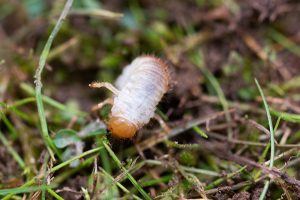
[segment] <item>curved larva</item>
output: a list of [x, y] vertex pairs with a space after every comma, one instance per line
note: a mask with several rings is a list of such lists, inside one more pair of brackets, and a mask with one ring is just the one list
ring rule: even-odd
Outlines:
[[169, 88], [170, 77], [167, 65], [158, 58], [151, 56], [142, 56], [137, 58], [129, 65], [125, 67], [122, 73], [116, 82], [116, 86], [119, 90], [119, 92], [114, 98], [114, 102], [111, 111], [111, 117], [108, 123], [108, 126], [113, 135], [120, 138], [129, 138], [134, 136], [136, 131], [149, 122], [150, 119], [154, 116], [156, 107], [163, 96], [168, 90]]

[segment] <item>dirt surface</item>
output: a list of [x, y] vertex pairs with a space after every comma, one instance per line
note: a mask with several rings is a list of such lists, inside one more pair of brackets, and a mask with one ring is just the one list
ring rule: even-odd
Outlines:
[[[154, 119], [133, 138], [125, 141], [107, 137], [114, 152], [139, 183], [147, 183], [143, 188], [152, 198], [165, 199], [209, 198], [216, 199], [249, 200], [259, 199], [265, 181], [271, 176], [271, 185], [265, 199], [297, 199], [300, 189], [298, 147], [299, 140], [300, 88], [300, 25], [300, 5], [298, 1], [275, 0], [205, 1], [156, 0], [124, 1], [117, 0], [101, 1], [90, 0], [85, 3], [74, 3], [74, 9], [104, 9], [124, 14], [123, 18], [117, 19], [89, 14], [70, 13], [54, 42], [43, 73], [43, 94], [63, 104], [69, 110], [75, 109], [86, 113], [84, 117], [76, 115], [44, 102], [49, 133], [53, 139], [61, 129], [73, 129], [78, 133], [97, 120], [105, 121], [108, 111], [91, 112], [91, 107], [113, 94], [104, 89], [96, 90], [88, 88], [89, 83], [96, 80], [114, 82], [124, 67], [139, 55], [149, 54], [161, 57], [168, 65], [171, 71], [172, 83], [170, 89], [158, 106], [161, 116], [172, 131], [168, 134], [162, 132], [158, 123]], [[48, 169], [68, 159], [44, 160], [47, 150], [40, 135], [39, 118], [34, 100], [12, 110], [7, 106], [34, 95], [24, 88], [24, 83], [33, 88], [34, 76], [42, 49], [63, 7], [63, 1], [46, 1], [32, 4], [15, 0], [7, 2], [0, 0], [0, 34], [0, 93], [1, 111], [0, 130], [10, 146], [23, 158], [26, 167], [22, 168], [5, 145], [0, 146], [0, 190], [21, 186], [32, 178], [44, 173], [45, 161]], [[101, 199], [109, 191], [114, 198], [133, 199], [132, 194], [140, 195], [113, 160], [105, 159], [106, 153], [79, 168], [66, 167], [48, 175], [47, 184], [59, 179], [54, 190], [65, 199], [85, 199], [82, 188], [86, 188], [92, 199]], [[255, 78], [259, 81], [271, 110], [292, 115], [282, 116], [277, 126], [278, 113], [272, 112], [273, 126], [277, 128], [275, 136], [276, 144], [275, 156], [280, 156], [271, 170], [265, 162], [270, 159], [270, 150], [265, 148], [269, 142], [269, 127], [261, 96], [255, 83]], [[98, 146], [102, 137], [90, 136], [82, 139], [84, 152]], [[181, 166], [218, 172], [218, 177], [187, 170]], [[119, 181], [132, 193], [128, 194], [120, 189], [116, 196], [113, 186]], [[111, 183], [99, 172], [100, 168], [107, 169], [116, 182]], [[39, 199], [41, 191], [22, 194], [25, 199]], [[157, 160], [160, 164], [145, 164], [135, 169], [135, 164], [149, 160]], [[191, 125], [194, 121], [209, 138], [202, 137], [196, 127]], [[100, 190], [96, 186], [101, 179], [105, 184]], [[69, 145], [70, 149], [77, 152], [79, 146]], [[88, 157], [79, 159], [80, 163], [87, 161]], [[54, 199], [48, 192], [47, 199]], [[42, 184], [42, 178], [36, 184]]]

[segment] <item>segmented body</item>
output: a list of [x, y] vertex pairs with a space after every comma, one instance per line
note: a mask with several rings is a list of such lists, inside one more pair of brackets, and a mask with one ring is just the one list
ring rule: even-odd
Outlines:
[[111, 111], [111, 115], [112, 119], [125, 119], [128, 123], [132, 123], [136, 128], [137, 130], [149, 122], [150, 119], [154, 116], [156, 107], [157, 105], [169, 88], [170, 77], [168, 68], [166, 64], [159, 59], [155, 57], [151, 56], [142, 56], [137, 58], [129, 65], [125, 67], [122, 73], [116, 82], [116, 86], [119, 90], [119, 92], [114, 98], [114, 102]]

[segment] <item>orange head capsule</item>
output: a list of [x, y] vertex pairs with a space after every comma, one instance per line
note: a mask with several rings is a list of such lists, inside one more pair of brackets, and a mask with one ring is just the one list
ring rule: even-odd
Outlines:
[[114, 137], [122, 139], [127, 139], [132, 138], [135, 134], [137, 130], [137, 127], [131, 122], [121, 117], [111, 117], [109, 121], [108, 122], [108, 128], [112, 135]]

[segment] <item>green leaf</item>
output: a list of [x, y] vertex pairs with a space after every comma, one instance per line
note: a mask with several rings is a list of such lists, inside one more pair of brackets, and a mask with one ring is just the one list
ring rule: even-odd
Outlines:
[[[62, 160], [65, 161], [66, 161], [74, 157], [75, 156], [79, 155], [83, 152], [82, 151], [81, 149], [80, 152], [76, 152], [76, 148], [72, 146], [70, 146], [66, 148], [62, 155]], [[77, 167], [80, 163], [79, 159], [73, 161], [69, 164], [70, 166], [71, 167]]]
[[107, 130], [102, 128], [99, 128], [99, 129], [92, 132], [89, 132], [86, 136], [86, 137], [90, 137], [100, 135], [106, 135], [107, 134]]
[[93, 122], [84, 127], [77, 135], [81, 138], [84, 139], [90, 137], [101, 135], [103, 135], [107, 134], [106, 125], [101, 121], [97, 121]]
[[54, 143], [56, 147], [61, 148], [63, 148], [71, 144], [75, 144], [73, 143], [80, 141], [80, 138], [74, 130], [68, 129], [63, 129], [59, 131], [58, 131], [54, 139]]

